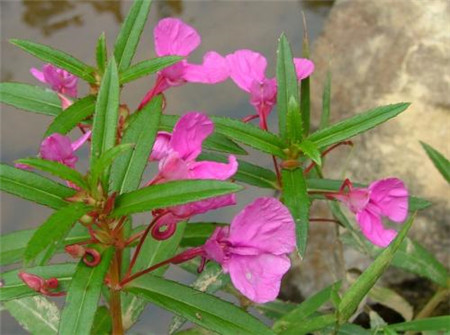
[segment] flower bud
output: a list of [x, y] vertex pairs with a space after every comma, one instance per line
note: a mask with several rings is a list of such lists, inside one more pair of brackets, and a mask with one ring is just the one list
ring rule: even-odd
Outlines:
[[71, 256], [74, 258], [80, 258], [84, 256], [86, 252], [86, 250], [83, 246], [76, 244], [71, 244], [73, 245], [68, 245], [65, 247], [65, 251]]
[[19, 272], [18, 276], [19, 276], [22, 281], [29, 287], [35, 291], [40, 292], [43, 288], [45, 284], [45, 280], [42, 278], [36, 275], [24, 272]]

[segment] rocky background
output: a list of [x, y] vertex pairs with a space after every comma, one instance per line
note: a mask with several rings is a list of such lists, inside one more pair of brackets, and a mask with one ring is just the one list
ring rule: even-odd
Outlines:
[[[365, 183], [388, 176], [396, 176], [404, 180], [412, 194], [431, 200], [433, 206], [419, 213], [410, 233], [411, 238], [419, 241], [443, 263], [450, 268], [450, 187], [434, 167], [421, 147], [419, 140], [428, 143], [450, 158], [450, 2], [446, 0], [336, 0], [321, 35], [314, 43], [312, 57], [317, 67], [312, 80], [312, 113], [315, 117], [314, 124], [318, 126], [322, 101], [322, 90], [328, 69], [332, 72], [331, 121], [334, 122], [377, 106], [400, 102], [411, 102], [409, 109], [393, 120], [355, 139], [353, 150], [343, 147], [334, 151], [327, 157], [326, 176], [334, 178], [348, 177]], [[340, 247], [336, 241], [336, 231], [332, 224], [312, 223], [308, 257], [299, 264], [288, 280], [296, 289], [287, 290], [285, 294], [293, 296], [307, 296], [336, 280], [339, 257], [331, 257]], [[399, 270], [390, 270], [383, 279], [385, 285], [395, 287], [417, 307], [432, 294], [431, 283], [417, 279]], [[369, 259], [344, 247], [345, 268], [355, 267], [362, 270], [369, 264]], [[330, 215], [320, 205], [313, 208], [315, 216]], [[442, 308], [449, 310], [447, 305]]]

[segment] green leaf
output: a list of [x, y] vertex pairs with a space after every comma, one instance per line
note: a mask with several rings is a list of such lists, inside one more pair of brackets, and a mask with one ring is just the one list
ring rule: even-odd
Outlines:
[[157, 96], [138, 113], [136, 114], [125, 131], [121, 143], [128, 143], [135, 146], [133, 151], [126, 152], [126, 154], [120, 156], [113, 164], [111, 173], [112, 189], [120, 194], [136, 190], [140, 186], [141, 179], [149, 158], [154, 143], [158, 128], [162, 109], [162, 100], [161, 96]]
[[97, 43], [96, 50], [96, 60], [99, 71], [102, 75], [104, 73], [107, 63], [107, 50], [105, 34], [104, 31], [100, 36]]
[[25, 40], [11, 39], [10, 42], [32, 55], [42, 60], [42, 61], [50, 63], [58, 67], [66, 70], [76, 76], [90, 83], [95, 83], [96, 81], [94, 74], [93, 76], [94, 69], [72, 56], [64, 52], [57, 50], [45, 45]]
[[18, 159], [16, 162], [30, 166], [41, 170], [49, 173], [60, 178], [71, 182], [84, 189], [87, 189], [87, 184], [82, 175], [77, 171], [65, 165], [58, 162], [44, 159], [35, 158]]
[[316, 144], [320, 149], [348, 139], [377, 126], [396, 116], [407, 109], [410, 104], [408, 103], [399, 103], [375, 108], [359, 114], [317, 131], [309, 136], [308, 139]]
[[329, 123], [331, 106], [331, 72], [327, 70], [327, 75], [323, 91], [322, 100], [322, 110], [319, 129], [323, 129], [327, 127], [328, 127]]
[[114, 248], [110, 247], [101, 254], [102, 259], [99, 265], [92, 267], [87, 266], [81, 261], [79, 262], [75, 272], [67, 294], [66, 301], [62, 314], [59, 329], [59, 334], [71, 335], [89, 334], [92, 327], [100, 296], [104, 278], [109, 267], [111, 259], [114, 253]]
[[283, 158], [286, 156], [283, 150], [285, 146], [279, 137], [267, 131], [261, 129], [253, 125], [238, 120], [220, 117], [211, 117], [214, 124], [216, 132], [226, 136], [231, 139], [249, 146], [261, 151]]
[[113, 57], [110, 62], [101, 83], [96, 105], [92, 131], [91, 160], [91, 165], [106, 151], [111, 148], [116, 144], [116, 138], [118, 118], [119, 100], [120, 93], [119, 88], [118, 76], [116, 64]]
[[[224, 135], [219, 133], [216, 131], [207, 138], [203, 143], [203, 148], [205, 149], [222, 152], [235, 154], [240, 155], [247, 155], [246, 151], [234, 142]], [[173, 128], [177, 121], [178, 121], [179, 117], [175, 115], [162, 115], [161, 120], [160, 126], [160, 130], [172, 132]]]
[[23, 230], [14, 232], [7, 234], [2, 234], [0, 237], [0, 246], [1, 244], [0, 253], [0, 265], [3, 266], [11, 264], [17, 262], [22, 259], [24, 249], [29, 240], [34, 233], [36, 229], [31, 229], [27, 230]]
[[317, 312], [320, 307], [331, 299], [331, 295], [333, 291], [340, 287], [341, 282], [336, 282], [315, 294], [307, 299], [303, 302], [297, 307], [285, 315], [275, 322], [273, 326], [273, 330], [277, 333], [282, 333], [282, 330], [292, 328], [293, 324], [299, 323], [310, 316], [314, 313]]
[[400, 294], [396, 293], [395, 291], [388, 288], [375, 285], [369, 292], [368, 296], [373, 301], [389, 308], [397, 312], [406, 320], [411, 320], [414, 312], [412, 307], [407, 300], [403, 298]]
[[[278, 189], [277, 180], [275, 173], [270, 170], [266, 169], [254, 164], [247, 162], [243, 160], [238, 160], [238, 169], [237, 174], [233, 175], [233, 179], [242, 182], [255, 186], [263, 188]], [[211, 153], [203, 153], [197, 158], [200, 160], [214, 161], [228, 163], [228, 157], [219, 154]]]
[[93, 190], [97, 188], [98, 182], [101, 181], [104, 189], [108, 189], [108, 184], [107, 182], [108, 178], [108, 174], [113, 161], [121, 155], [133, 149], [133, 143], [127, 143], [114, 146], [104, 152], [92, 165], [90, 176], [89, 180]]
[[58, 242], [63, 239], [75, 222], [82, 216], [88, 212], [91, 208], [81, 203], [72, 203], [67, 206], [62, 208], [58, 211], [53, 213], [36, 231], [28, 243], [24, 253], [24, 258], [25, 262], [30, 262], [41, 252], [49, 248], [53, 251], [56, 249]]
[[423, 148], [426, 152], [428, 156], [432, 161], [434, 165], [438, 170], [447, 182], [450, 183], [450, 161], [445, 157], [438, 151], [429, 145], [423, 142], [420, 142]]
[[61, 102], [55, 92], [31, 85], [19, 83], [0, 83], [0, 102], [5, 104], [10, 105], [22, 110], [52, 116], [56, 116], [62, 111]]
[[193, 223], [188, 223], [185, 232], [181, 241], [180, 246], [185, 247], [193, 247], [203, 245], [206, 241], [212, 234], [216, 228], [220, 226], [224, 226], [225, 224], [210, 223], [202, 222], [197, 222]]
[[93, 96], [88, 96], [74, 102], [72, 105], [57, 115], [46, 131], [44, 138], [54, 133], [59, 133], [64, 135], [68, 133], [80, 123], [87, 118], [91, 116], [94, 112], [95, 108], [95, 104], [96, 98]]
[[148, 75], [153, 74], [161, 70], [178, 62], [184, 58], [180, 56], [165, 56], [163, 57], [159, 57], [148, 60], [143, 61], [136, 64], [130, 67], [124, 71], [120, 73], [120, 84], [124, 84], [135, 80]]
[[310, 202], [307, 191], [307, 188], [302, 169], [298, 168], [294, 170], [290, 170], [282, 169], [282, 179], [283, 183], [282, 198], [283, 203], [288, 207], [295, 221], [297, 242], [297, 250], [302, 258], [305, 256], [309, 226], [309, 210]]
[[140, 37], [145, 25], [150, 10], [151, 0], [135, 0], [119, 32], [114, 48], [114, 55], [117, 62], [119, 71], [122, 72], [126, 70], [130, 65], [139, 43]]
[[[0, 288], [0, 301], [7, 301], [9, 300], [38, 295], [39, 293], [33, 290], [29, 287], [20, 279], [18, 275], [21, 270], [13, 270], [1, 274], [0, 278], [4, 284]], [[58, 291], [62, 291], [66, 290], [72, 278], [75, 268], [75, 264], [71, 263], [67, 263], [65, 264], [58, 264], [47, 266], [40, 266], [26, 269], [27, 274], [28, 273], [34, 274], [46, 279], [54, 277], [58, 279], [59, 284]]]
[[246, 312], [231, 304], [213, 296], [172, 281], [149, 275], [147, 275], [131, 282], [125, 286], [125, 290], [141, 297], [146, 300], [185, 318], [194, 323], [211, 330], [216, 331], [222, 334], [256, 334], [260, 335], [269, 334], [273, 334], [265, 325]]
[[335, 323], [336, 319], [335, 315], [322, 315], [300, 320], [296, 323], [290, 325], [290, 327], [285, 329], [280, 329], [276, 334], [289, 335], [299, 335], [308, 334], [314, 331], [322, 329], [326, 327]]
[[43, 334], [48, 335], [57, 334], [60, 314], [57, 306], [52, 302], [41, 296], [36, 296], [34, 297], [27, 297], [6, 302], [4, 306], [23, 328], [31, 334]]
[[269, 303], [255, 305], [255, 308], [260, 312], [270, 319], [277, 321], [275, 320], [277, 320], [297, 307], [297, 305], [293, 303], [280, 300], [274, 300], [276, 301], [268, 302]]
[[450, 316], [440, 316], [421, 319], [400, 323], [388, 325], [387, 328], [396, 331], [416, 331], [414, 332], [423, 331], [450, 331]]
[[[220, 265], [216, 263], [208, 263], [205, 268], [195, 281], [190, 285], [193, 288], [202, 292], [215, 293], [226, 285], [230, 283], [230, 277], [224, 274]], [[174, 316], [174, 317], [169, 328], [169, 334], [175, 333], [178, 329], [182, 327], [187, 320], [179, 316]]]
[[313, 161], [319, 166], [321, 166], [322, 161], [321, 157], [321, 153], [317, 147], [314, 143], [308, 140], [303, 140], [302, 142], [298, 144], [299, 149], [309, 158]]
[[[133, 268], [134, 273], [154, 265], [172, 257], [176, 252], [179, 244], [184, 232], [186, 224], [184, 223], [178, 223], [176, 231], [170, 239], [159, 241], [155, 240], [149, 235], [143, 245], [140, 253]], [[131, 327], [137, 320], [147, 305], [146, 301], [134, 295], [128, 294], [123, 301], [123, 308], [122, 317], [124, 328], [127, 329]], [[163, 266], [152, 272], [153, 275], [158, 276], [162, 276], [168, 268], [168, 266]]]
[[282, 139], [295, 143], [302, 137], [303, 129], [302, 119], [300, 115], [300, 101], [299, 96], [298, 81], [295, 69], [290, 45], [285, 35], [283, 33], [278, 41], [277, 60], [277, 67], [276, 74], [278, 87], [277, 96], [277, 107], [279, 122], [279, 132]]
[[153, 185], [128, 193], [123, 194], [117, 198], [115, 208], [111, 215], [116, 216], [120, 216], [162, 208], [178, 205], [236, 192], [242, 189], [242, 187], [233, 183], [214, 180], [182, 180]]
[[99, 306], [95, 314], [93, 325], [92, 329], [90, 333], [92, 335], [106, 335], [111, 334], [112, 328], [112, 321], [109, 309], [105, 306]]
[[352, 315], [362, 300], [379, 278], [389, 266], [394, 256], [407, 234], [415, 217], [411, 217], [403, 226], [397, 237], [390, 244], [374, 261], [362, 274], [350, 288], [344, 294], [338, 308], [338, 320], [340, 324], [345, 323]]
[[4, 164], [0, 164], [0, 189], [6, 192], [39, 204], [45, 205], [55, 209], [58, 209], [66, 205], [67, 203], [64, 199], [71, 196], [75, 193], [75, 190], [62, 185], [32, 172], [14, 168]]

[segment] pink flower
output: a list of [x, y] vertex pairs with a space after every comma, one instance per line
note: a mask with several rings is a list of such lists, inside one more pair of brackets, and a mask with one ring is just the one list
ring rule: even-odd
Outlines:
[[263, 303], [274, 300], [278, 295], [282, 278], [290, 267], [290, 261], [287, 255], [296, 249], [295, 223], [288, 209], [280, 202], [274, 198], [263, 197], [246, 206], [233, 220], [230, 226], [217, 228], [203, 247], [204, 256], [221, 264], [225, 273], [229, 273], [233, 284], [240, 292], [254, 302]]
[[[328, 194], [328, 196], [339, 200], [345, 204], [352, 212], [356, 214], [356, 219], [363, 233], [370, 242], [380, 247], [387, 247], [396, 236], [398, 232], [393, 229], [385, 228], [382, 223], [382, 217], [386, 217], [392, 221], [397, 223], [401, 223], [406, 219], [408, 211], [408, 192], [404, 184], [400, 179], [394, 178], [388, 178], [372, 182], [368, 188], [354, 188], [351, 183], [347, 180], [346, 181], [338, 194]], [[343, 192], [346, 186], [348, 187], [348, 192]]]
[[80, 148], [88, 139], [90, 136], [91, 132], [89, 131], [78, 139], [72, 143], [69, 137], [62, 135], [58, 133], [55, 133], [45, 138], [41, 144], [40, 150], [40, 154], [41, 158], [52, 161], [56, 161], [65, 165], [73, 169], [78, 159], [74, 152]]
[[[163, 92], [171, 87], [179, 86], [187, 82], [196, 83], [213, 84], [224, 81], [228, 78], [228, 68], [225, 58], [213, 51], [205, 53], [202, 65], [191, 64], [184, 60], [164, 69], [158, 73], [155, 85], [146, 95], [140, 104], [139, 109], [143, 108], [154, 96]], [[154, 30], [154, 38], [156, 54], [161, 57], [173, 55], [185, 57], [189, 56], [201, 43], [201, 39], [196, 30], [179, 19], [171, 18], [166, 18], [159, 21]]]
[[41, 82], [48, 84], [54, 91], [73, 97], [77, 97], [77, 86], [78, 78], [70, 73], [62, 69], [56, 67], [50, 64], [47, 64], [42, 67], [42, 71], [35, 68], [31, 68], [30, 72], [35, 78]]
[[[250, 94], [250, 102], [255, 108], [257, 112], [257, 116], [248, 118], [250, 120], [259, 116], [260, 120], [260, 127], [267, 130], [267, 117], [276, 103], [277, 87], [276, 78], [267, 78], [265, 74], [267, 63], [266, 57], [254, 51], [244, 49], [236, 51], [232, 54], [226, 56], [229, 66], [230, 76], [239, 88]], [[294, 58], [294, 64], [296, 69], [298, 80], [306, 79], [314, 70], [314, 63], [308, 59]]]
[[[214, 130], [214, 126], [212, 122], [206, 115], [196, 112], [189, 112], [180, 118], [176, 124], [172, 134], [165, 132], [158, 133], [150, 159], [151, 160], [159, 160], [159, 174], [148, 184], [157, 184], [175, 180], [192, 179], [209, 179], [226, 180], [235, 174], [237, 170], [238, 164], [235, 156], [229, 155], [229, 163], [221, 163], [210, 161], [195, 161], [202, 150], [202, 143]], [[167, 226], [172, 222], [214, 209], [235, 204], [235, 195], [225, 195], [170, 208], [171, 215], [166, 215], [162, 222]]]

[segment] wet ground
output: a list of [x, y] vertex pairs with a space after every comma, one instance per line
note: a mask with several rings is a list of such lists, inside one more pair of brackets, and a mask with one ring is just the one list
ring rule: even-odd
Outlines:
[[[230, 53], [237, 49], [247, 48], [263, 53], [269, 61], [268, 75], [275, 75], [275, 55], [278, 36], [284, 31], [292, 43], [295, 56], [301, 56], [302, 26], [301, 11], [305, 12], [311, 41], [315, 39], [320, 33], [332, 2], [326, 1], [154, 1], [149, 21], [135, 61], [147, 59], [154, 56], [152, 34], [152, 29], [159, 18], [176, 15], [195, 27], [202, 36], [202, 43], [189, 60], [199, 62], [206, 51], [214, 50], [222, 54]], [[13, 81], [38, 84], [29, 73], [30, 67], [40, 67], [43, 63], [8, 43], [9, 38], [27, 39], [46, 44], [65, 51], [88, 63], [94, 63], [94, 50], [98, 36], [105, 31], [110, 50], [123, 19], [131, 5], [131, 1], [93, 1], [64, 0], [58, 1], [0, 0], [1, 22], [1, 54], [0, 71], [1, 81]], [[216, 85], [189, 85], [173, 89], [167, 93], [167, 113], [178, 114], [188, 110], [198, 110], [217, 115], [243, 117], [253, 112], [245, 95], [231, 81]], [[51, 120], [45, 116], [23, 112], [7, 106], [1, 106], [1, 161], [11, 164], [14, 159], [37, 154], [42, 135]], [[38, 226], [51, 212], [47, 209], [2, 193], [1, 204], [1, 229], [3, 234], [13, 231]], [[135, 333], [150, 334], [165, 334], [171, 315], [155, 308], [148, 308], [135, 328]], [[121, 100], [134, 108], [152, 84], [154, 78], [146, 78], [133, 83], [125, 88]], [[18, 324], [6, 313], [2, 312], [1, 334], [25, 334]], [[227, 220], [239, 210], [234, 208], [210, 214], [204, 219]], [[249, 189], [240, 195], [240, 209], [255, 196], [254, 189]], [[182, 275], [189, 280], [185, 275], [171, 269], [170, 276]], [[81, 86], [80, 95], [87, 92], [87, 87]], [[82, 158], [79, 165], [82, 169], [86, 162]]]

